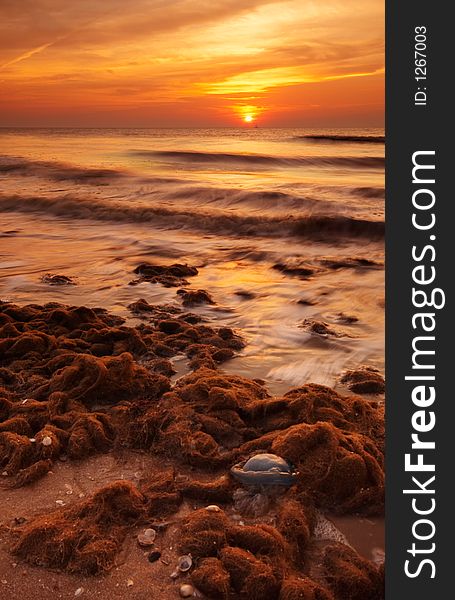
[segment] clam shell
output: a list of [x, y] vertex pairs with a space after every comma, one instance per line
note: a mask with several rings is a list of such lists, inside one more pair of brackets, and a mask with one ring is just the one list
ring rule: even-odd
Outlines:
[[177, 564], [178, 566], [178, 570], [182, 572], [186, 572], [190, 570], [192, 566], [192, 559], [191, 555], [183, 555], [178, 558]]
[[149, 529], [145, 529], [142, 533], [138, 534], [137, 539], [139, 545], [144, 547], [151, 546], [153, 545], [156, 538], [156, 531], [151, 528], [147, 528]]

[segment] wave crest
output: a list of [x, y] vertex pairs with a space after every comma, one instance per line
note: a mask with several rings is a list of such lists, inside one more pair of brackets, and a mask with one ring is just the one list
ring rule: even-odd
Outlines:
[[150, 223], [159, 228], [197, 230], [219, 235], [228, 234], [234, 236], [295, 236], [315, 239], [353, 237], [382, 239], [384, 235], [384, 222], [337, 215], [311, 215], [300, 217], [276, 217], [253, 215], [246, 215], [198, 210], [179, 210], [172, 208], [143, 206], [83, 199], [67, 195], [62, 197], [30, 197], [15, 195], [0, 195], [0, 212], [17, 212], [47, 215], [64, 219], [85, 219], [98, 221], [117, 222]]

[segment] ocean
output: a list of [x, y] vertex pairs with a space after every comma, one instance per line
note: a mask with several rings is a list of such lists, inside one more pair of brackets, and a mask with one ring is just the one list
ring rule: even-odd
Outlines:
[[[339, 387], [343, 371], [364, 365], [384, 370], [384, 132], [377, 129], [330, 130], [245, 128], [237, 129], [0, 129], [1, 299], [21, 304], [55, 302], [105, 308], [126, 318], [129, 324], [138, 322], [126, 307], [141, 297], [151, 304], [181, 305], [175, 288], [144, 282], [131, 286], [134, 268], [143, 261], [158, 264], [187, 263], [198, 268], [198, 275], [190, 279], [190, 289], [207, 289], [216, 304], [192, 308], [212, 325], [236, 328], [248, 343], [240, 354], [222, 366], [225, 371], [264, 380], [271, 393], [280, 393], [309, 381]], [[62, 274], [72, 278], [77, 285], [52, 286], [40, 279], [47, 273]], [[178, 377], [188, 372], [187, 358], [183, 355], [173, 358]]]

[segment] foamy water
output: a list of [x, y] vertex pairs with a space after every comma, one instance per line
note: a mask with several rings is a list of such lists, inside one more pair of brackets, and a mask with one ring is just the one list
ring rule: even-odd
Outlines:
[[[12, 301], [40, 303], [52, 301], [104, 307], [132, 320], [126, 305], [141, 297], [152, 303], [180, 304], [175, 289], [147, 283], [129, 287], [134, 267], [144, 260], [161, 264], [184, 261], [199, 268], [199, 276], [190, 279], [190, 287], [209, 290], [217, 304], [193, 309], [214, 323], [240, 328], [248, 343], [242, 355], [223, 365], [226, 370], [267, 380], [272, 391], [311, 381], [334, 385], [343, 370], [363, 364], [383, 368], [383, 315], [384, 151], [381, 130], [264, 130], [255, 128], [238, 130], [1, 130], [0, 139], [1, 297]], [[78, 285], [57, 288], [40, 282], [41, 276], [47, 272], [70, 275]], [[325, 322], [340, 335], [323, 337], [301, 327], [305, 318]], [[289, 263], [305, 265], [314, 272], [306, 278], [293, 277], [272, 266]], [[346, 316], [358, 319], [347, 323]]]

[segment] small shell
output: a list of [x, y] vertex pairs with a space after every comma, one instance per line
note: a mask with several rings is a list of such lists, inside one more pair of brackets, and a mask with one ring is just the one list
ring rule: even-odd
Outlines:
[[147, 528], [149, 529], [145, 529], [142, 533], [138, 534], [137, 539], [138, 542], [140, 546], [144, 547], [151, 546], [153, 545], [156, 538], [156, 530], [155, 530], [151, 528]]
[[221, 512], [221, 510], [219, 506], [215, 505], [210, 505], [206, 507], [205, 510], [209, 512]]
[[190, 570], [192, 566], [192, 559], [191, 555], [183, 555], [178, 558], [178, 570], [181, 572], [186, 572]]
[[76, 589], [74, 593], [74, 596], [77, 597], [83, 594], [84, 590], [84, 588], [82, 587], [80, 587]]
[[134, 585], [134, 581], [132, 579], [128, 579], [126, 584], [128, 588], [132, 587]]
[[181, 597], [185, 598], [193, 596], [195, 591], [193, 587], [189, 584], [183, 584], [180, 588], [179, 592]]
[[170, 574], [170, 578], [173, 579], [177, 579], [179, 577], [179, 573], [178, 571], [174, 571]]
[[46, 447], [51, 445], [52, 444], [52, 440], [50, 436], [44, 436], [41, 442], [43, 446], [45, 446]]

